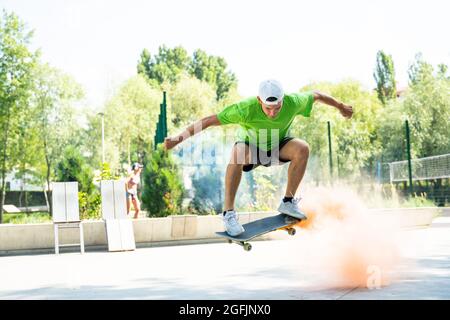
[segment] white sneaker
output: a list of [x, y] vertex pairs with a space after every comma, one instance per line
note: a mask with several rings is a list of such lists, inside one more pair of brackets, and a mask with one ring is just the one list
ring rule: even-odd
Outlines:
[[243, 233], [245, 231], [241, 224], [238, 221], [237, 216], [235, 211], [228, 211], [224, 214], [222, 214], [224, 225], [226, 231], [229, 235], [234, 237], [239, 235]]
[[306, 214], [300, 210], [298, 204], [301, 198], [295, 199], [296, 198], [292, 199], [292, 202], [288, 201], [289, 202], [283, 202], [283, 200], [278, 208], [279, 212], [295, 218], [298, 219], [302, 220], [306, 220], [307, 218]]

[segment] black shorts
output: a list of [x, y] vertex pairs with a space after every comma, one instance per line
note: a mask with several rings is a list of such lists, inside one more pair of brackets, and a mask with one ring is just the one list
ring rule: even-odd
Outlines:
[[273, 149], [268, 151], [260, 150], [256, 145], [252, 144], [247, 141], [239, 141], [234, 144], [243, 143], [249, 146], [251, 150], [252, 159], [251, 160], [251, 164], [247, 164], [243, 166], [243, 171], [248, 172], [252, 170], [261, 165], [267, 167], [274, 165], [281, 165], [290, 162], [290, 160], [283, 159], [279, 157], [279, 152], [290, 140], [295, 139], [292, 137], [284, 137], [277, 146]]

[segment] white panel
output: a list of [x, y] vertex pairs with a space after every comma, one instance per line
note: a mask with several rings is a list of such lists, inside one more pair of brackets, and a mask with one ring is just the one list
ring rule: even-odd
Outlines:
[[20, 211], [15, 205], [4, 205], [3, 208], [6, 213], [21, 213], [21, 209]]
[[51, 184], [52, 190], [52, 201], [53, 221], [56, 222], [65, 222], [66, 220], [66, 207], [65, 202], [66, 204], [65, 195], [65, 186], [64, 182], [54, 182]]
[[66, 217], [68, 222], [76, 221], [80, 221], [79, 214], [79, 210], [78, 189], [78, 182], [66, 182], [66, 207], [67, 217]]
[[116, 180], [118, 181], [114, 181], [114, 196], [115, 214], [115, 218], [118, 219], [122, 219], [127, 218], [126, 213], [126, 196], [125, 181], [123, 180]]
[[101, 183], [101, 196], [102, 218], [104, 219], [114, 219], [114, 199], [113, 184], [113, 180], [102, 180]]
[[122, 249], [125, 250], [135, 250], [136, 247], [135, 242], [133, 226], [132, 220], [128, 219], [121, 219], [119, 220], [118, 220], [120, 224], [120, 230], [122, 245]]
[[120, 233], [120, 229], [119, 220], [111, 219], [107, 219], [106, 221], [105, 219], [108, 245], [108, 250], [111, 251], [121, 251], [122, 249], [122, 245]]

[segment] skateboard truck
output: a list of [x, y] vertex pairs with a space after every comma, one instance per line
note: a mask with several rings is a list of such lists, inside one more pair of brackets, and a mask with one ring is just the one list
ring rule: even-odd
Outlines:
[[[250, 243], [242, 241], [238, 241], [234, 242], [236, 243], [241, 246], [242, 246], [245, 251], [250, 251], [252, 249], [252, 245]], [[228, 240], [228, 243], [232, 244], [233, 242], [233, 240]]]

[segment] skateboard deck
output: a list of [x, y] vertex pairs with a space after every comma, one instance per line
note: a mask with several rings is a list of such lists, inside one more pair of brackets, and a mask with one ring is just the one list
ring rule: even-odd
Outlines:
[[227, 239], [229, 243], [234, 242], [242, 246], [243, 246], [244, 250], [249, 251], [252, 249], [251, 244], [247, 242], [256, 237], [276, 230], [283, 229], [287, 231], [290, 235], [294, 235], [296, 230], [292, 226], [300, 221], [300, 220], [289, 216], [284, 214], [280, 214], [264, 218], [244, 224], [243, 225], [245, 232], [237, 236], [231, 236], [225, 232], [216, 232], [216, 234]]

